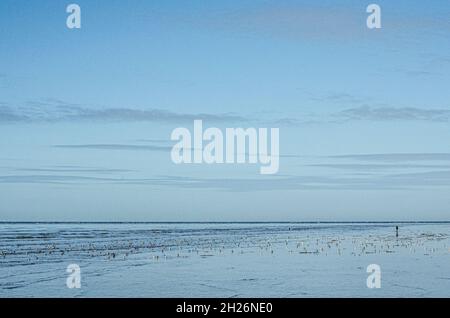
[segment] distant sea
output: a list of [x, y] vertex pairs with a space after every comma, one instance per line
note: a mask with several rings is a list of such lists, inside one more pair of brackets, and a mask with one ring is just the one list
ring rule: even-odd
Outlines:
[[[277, 222], [273, 223], [255, 222], [204, 222], [129, 222], [119, 223], [97, 222], [0, 222], [0, 297], [239, 297], [450, 297], [450, 222]], [[371, 263], [380, 267], [381, 288], [367, 288], [367, 268]], [[73, 273], [66, 270], [71, 263], [80, 269], [80, 288], [68, 288], [67, 281]], [[397, 238], [395, 226], [400, 226]]]

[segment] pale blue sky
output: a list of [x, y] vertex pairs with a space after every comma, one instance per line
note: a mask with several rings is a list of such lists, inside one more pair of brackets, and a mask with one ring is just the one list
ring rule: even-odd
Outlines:
[[[0, 5], [0, 220], [153, 221], [207, 221], [422, 220], [450, 220], [450, 3], [446, 1], [377, 1], [382, 10], [382, 30], [369, 30], [366, 26], [366, 1], [235, 1], [76, 1], [82, 9], [82, 29], [70, 31], [66, 26], [66, 1], [4, 1]], [[280, 127], [280, 172], [273, 176], [261, 176], [257, 165], [174, 165], [170, 159], [170, 132], [178, 126], [192, 128], [193, 118], [203, 119], [205, 126], [230, 127]]]

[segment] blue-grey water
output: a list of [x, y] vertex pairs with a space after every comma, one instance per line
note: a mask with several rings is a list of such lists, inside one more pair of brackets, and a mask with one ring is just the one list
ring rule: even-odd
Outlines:
[[[450, 223], [399, 223], [399, 237], [395, 237], [395, 223], [0, 223], [0, 297], [6, 297], [111, 297], [345, 297], [349, 296], [364, 297], [450, 297]], [[366, 282], [369, 275], [366, 271], [369, 264], [378, 264], [381, 270], [381, 288], [368, 288]], [[80, 266], [80, 288], [68, 288], [66, 282], [70, 273], [65, 271], [70, 263]]]

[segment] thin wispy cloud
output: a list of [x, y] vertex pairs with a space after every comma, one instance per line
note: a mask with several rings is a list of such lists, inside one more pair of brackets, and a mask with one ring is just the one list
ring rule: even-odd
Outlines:
[[171, 150], [173, 148], [169, 146], [150, 145], [146, 145], [124, 144], [77, 144], [73, 145], [68, 144], [64, 145], [56, 145], [52, 146], [55, 148], [78, 149], [104, 150], [121, 150], [144, 151], [162, 151], [166, 152]]
[[118, 108], [104, 108], [84, 107], [76, 104], [50, 99], [52, 100], [34, 101], [30, 101], [24, 104], [26, 105], [14, 106], [4, 103], [0, 105], [0, 123], [15, 123], [19, 122], [23, 123], [46, 122], [81, 122], [85, 121], [102, 122], [148, 122], [171, 123], [180, 123], [191, 122], [196, 119], [202, 119], [214, 123], [237, 122], [246, 122], [253, 119], [231, 113], [179, 113], [160, 109]]
[[169, 139], [136, 139], [135, 142], [144, 143], [148, 143], [165, 144], [173, 142]]
[[191, 114], [183, 113], [178, 113], [157, 109], [145, 110], [125, 108], [111, 108], [99, 110], [95, 110], [83, 108], [78, 108], [76, 114], [69, 115], [62, 118], [65, 120], [77, 120], [112, 121], [143, 121], [172, 123], [185, 122], [191, 122], [197, 119], [202, 119], [211, 122], [237, 122], [248, 121], [248, 119], [231, 113], [214, 114], [202, 113]]
[[11, 108], [4, 105], [0, 104], [0, 123], [20, 122], [30, 121], [28, 117], [22, 114], [18, 114], [11, 109]]
[[341, 155], [329, 156], [329, 158], [346, 159], [350, 159], [368, 161], [383, 161], [387, 162], [398, 161], [406, 162], [411, 161], [450, 161], [450, 153], [381, 153], [379, 154], [355, 154]]
[[[174, 149], [182, 149], [173, 145], [169, 144], [176, 142], [169, 140], [160, 143], [166, 143], [169, 145], [163, 146], [157, 144], [160, 142], [153, 142], [157, 145], [128, 144], [68, 144], [52, 145], [53, 148], [67, 149], [71, 149], [75, 150], [79, 149], [90, 150], [96, 150], [129, 151], [145, 151], [164, 152], [168, 153]], [[286, 158], [303, 158], [303, 156], [290, 154], [280, 154], [279, 157]], [[249, 152], [242, 153], [238, 152], [236, 155], [243, 154], [249, 157], [259, 157], [260, 155], [256, 153], [247, 153]], [[192, 151], [197, 148], [182, 148], [184, 149]], [[150, 144], [154, 141], [148, 141]], [[202, 151], [204, 149], [198, 149]]]
[[[369, 96], [359, 96], [345, 92], [331, 92], [324, 94], [305, 92], [305, 93], [311, 101], [331, 104], [335, 107], [348, 107], [337, 112], [331, 112], [327, 114], [311, 114], [316, 122], [327, 123], [346, 123], [352, 121], [418, 121], [441, 122], [450, 122], [450, 107], [432, 108], [408, 107], [396, 107], [385, 102]], [[419, 76], [431, 74], [427, 71], [411, 71], [411, 75], [415, 75]]]
[[370, 170], [384, 170], [407, 169], [450, 169], [450, 165], [444, 165], [422, 164], [312, 164], [306, 166], [310, 167], [323, 168], [328, 168], [346, 170], [359, 170], [363, 171]]
[[327, 102], [337, 104], [360, 104], [358, 105], [365, 103], [370, 100], [369, 98], [365, 97], [365, 98], [347, 93], [343, 92], [332, 92], [325, 94], [312, 94], [308, 92], [307, 94], [311, 96], [308, 98], [314, 101]]
[[416, 173], [404, 173], [381, 175], [343, 176], [307, 176], [287, 175], [274, 177], [248, 178], [208, 178], [173, 176], [160, 176], [148, 178], [126, 178], [98, 177], [71, 175], [51, 175], [47, 174], [41, 175], [36, 174], [30, 175], [14, 175], [0, 176], [0, 183], [7, 184], [15, 183], [30, 184], [62, 184], [73, 185], [98, 184], [135, 185], [184, 189], [204, 189], [231, 192], [285, 191], [292, 190], [409, 190], [450, 186], [450, 170], [439, 170]]
[[105, 174], [109, 174], [129, 172], [135, 171], [130, 169], [123, 169], [101, 168], [94, 168], [96, 167], [91, 168], [75, 166], [62, 166], [58, 167], [34, 168], [14, 168], [10, 170], [21, 172], [26, 172], [49, 173], [84, 173]]
[[392, 174], [380, 176], [361, 176], [357, 177], [327, 176], [289, 176], [270, 179], [246, 179], [218, 178], [214, 179], [188, 178], [167, 178], [164, 184], [184, 188], [216, 189], [220, 190], [242, 192], [263, 191], [302, 190], [385, 190], [413, 189], [442, 186], [450, 186], [450, 170], [434, 171], [417, 173]]
[[78, 183], [82, 184], [91, 183], [106, 183], [104, 182], [110, 183], [117, 180], [113, 178], [97, 177], [84, 176], [68, 175], [55, 175], [12, 175], [0, 176], [0, 183], [4, 183], [9, 184], [9, 183], [30, 184], [63, 184]]
[[[291, 117], [265, 119], [246, 116], [233, 113], [180, 113], [158, 109], [116, 108], [99, 108], [83, 107], [76, 104], [51, 99], [40, 101], [29, 101], [25, 105], [14, 107], [6, 103], [0, 103], [0, 124], [15, 123], [30, 123], [81, 122], [149, 122], [173, 124], [186, 124], [198, 119], [217, 124], [224, 123], [238, 123], [243, 124], [247, 123], [260, 124], [281, 127], [294, 127], [311, 124], [346, 123], [350, 121], [392, 121], [396, 120], [411, 121], [450, 122], [450, 109], [443, 108], [439, 109], [425, 109], [410, 107], [397, 108], [393, 107], [379, 107], [363, 106], [348, 108], [338, 112], [326, 114], [305, 114], [299, 118]], [[344, 93], [337, 93], [321, 97], [322, 100], [332, 103], [347, 104], [355, 104], [360, 103], [360, 98]]]
[[[171, 124], [182, 124], [191, 123], [195, 120], [201, 119], [209, 123], [218, 124], [231, 123], [244, 125], [248, 123], [281, 126], [296, 126], [304, 122], [293, 118], [274, 118], [267, 120], [229, 112], [227, 113], [180, 113], [159, 109], [121, 108], [110, 108], [88, 107], [53, 99], [46, 99], [42, 100], [29, 101], [22, 105], [17, 106], [13, 106], [7, 103], [0, 103], [0, 123], [47, 123], [70, 122], [105, 122], [109, 123], [120, 122], [149, 122]], [[138, 140], [141, 142], [164, 142], [164, 140]]]
[[421, 121], [444, 122], [450, 121], [450, 109], [422, 109], [410, 107], [397, 108], [393, 107], [380, 107], [376, 108], [367, 106], [360, 106], [362, 107], [350, 108], [334, 114], [333, 116], [344, 121], [358, 120], [377, 121], [391, 121], [395, 120], [410, 121]]

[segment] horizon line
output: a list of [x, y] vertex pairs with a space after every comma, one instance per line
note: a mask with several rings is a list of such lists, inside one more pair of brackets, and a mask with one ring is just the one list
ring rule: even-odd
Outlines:
[[450, 220], [420, 220], [416, 221], [410, 220], [412, 221], [0, 221], [0, 224], [353, 224], [357, 223], [370, 224], [391, 224], [397, 223], [401, 224], [416, 223], [450, 223]]

